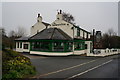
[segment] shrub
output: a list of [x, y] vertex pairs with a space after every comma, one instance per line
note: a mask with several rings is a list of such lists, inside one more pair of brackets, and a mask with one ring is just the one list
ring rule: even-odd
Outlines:
[[31, 75], [35, 75], [36, 73], [34, 65], [33, 67], [32, 65], [29, 58], [26, 57], [22, 55], [21, 54], [11, 50], [6, 50], [4, 51], [3, 52], [3, 58], [2, 56], [3, 60], [3, 61], [2, 65], [3, 63], [2, 68], [3, 74], [3, 78], [21, 78]]
[[20, 73], [15, 70], [10, 70], [7, 74], [3, 75], [3, 78], [22, 78], [22, 75]]

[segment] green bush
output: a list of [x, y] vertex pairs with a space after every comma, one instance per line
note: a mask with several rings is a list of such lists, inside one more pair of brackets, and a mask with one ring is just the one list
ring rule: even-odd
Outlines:
[[33, 66], [32, 65], [29, 58], [26, 57], [22, 55], [21, 54], [11, 50], [7, 50], [3, 51], [3, 58], [2, 56], [3, 60], [3, 61], [2, 65], [3, 64], [2, 68], [3, 74], [3, 78], [21, 78], [26, 77], [31, 75], [35, 75], [36, 73], [35, 67]]
[[3, 75], [3, 78], [22, 78], [22, 75], [20, 73], [15, 70], [10, 70], [7, 74]]

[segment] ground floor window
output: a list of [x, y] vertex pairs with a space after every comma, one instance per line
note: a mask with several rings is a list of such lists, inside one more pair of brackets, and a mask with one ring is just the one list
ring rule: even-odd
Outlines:
[[28, 44], [24, 44], [23, 48], [26, 49], [28, 49]]
[[51, 43], [53, 44], [53, 51], [64, 51], [64, 43], [62, 42], [55, 42]]
[[20, 48], [22, 48], [22, 42], [20, 42]]
[[17, 42], [17, 48], [19, 48], [19, 42]]
[[32, 50], [35, 51], [33, 50], [38, 51], [54, 51], [52, 52], [56, 51], [54, 52], [68, 51], [72, 51], [72, 42], [64, 41], [50, 40], [52, 41], [38, 41], [29, 43], [31, 44], [31, 50]]
[[31, 49], [34, 50], [40, 50], [40, 51], [44, 50], [48, 51], [49, 49], [49, 43], [47, 42], [32, 42], [31, 45]]
[[85, 43], [82, 41], [78, 41], [74, 42], [74, 49], [77, 50], [84, 50], [85, 48]]

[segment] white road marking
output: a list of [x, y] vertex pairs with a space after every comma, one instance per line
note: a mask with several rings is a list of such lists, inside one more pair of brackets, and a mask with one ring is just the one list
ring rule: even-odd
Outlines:
[[33, 77], [34, 78], [38, 78], [44, 76], [45, 76], [56, 73], [60, 72], [74, 68], [87, 64], [95, 61], [99, 59], [94, 59], [96, 60], [93, 60], [80, 64], [70, 67], [59, 70], [51, 72], [37, 76]]
[[81, 75], [86, 73], [97, 68], [106, 64], [112, 61], [113, 60], [110, 60], [106, 62], [94, 67], [85, 71], [78, 74], [74, 75], [73, 76], [66, 79], [65, 80], [71, 79]]

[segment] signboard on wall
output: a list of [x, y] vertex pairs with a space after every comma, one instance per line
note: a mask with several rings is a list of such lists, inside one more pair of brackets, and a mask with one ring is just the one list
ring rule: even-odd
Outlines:
[[101, 39], [101, 31], [96, 31], [96, 42], [98, 42], [99, 43]]

